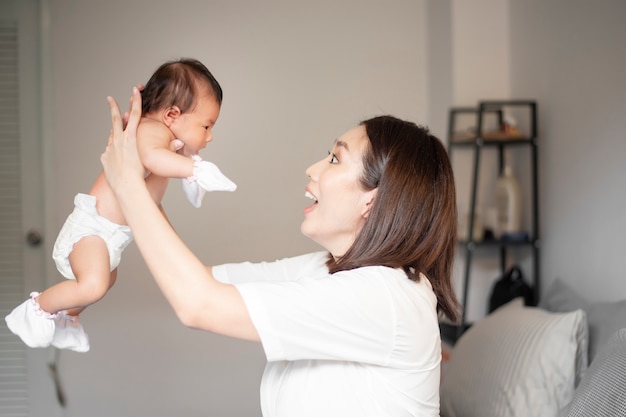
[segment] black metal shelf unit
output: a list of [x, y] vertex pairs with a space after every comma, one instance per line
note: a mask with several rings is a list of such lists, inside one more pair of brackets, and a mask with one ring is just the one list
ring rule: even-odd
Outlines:
[[[506, 273], [508, 250], [513, 247], [530, 247], [533, 263], [531, 284], [534, 290], [534, 304], [538, 303], [540, 278], [539, 263], [539, 250], [540, 246], [539, 233], [537, 115], [537, 105], [535, 100], [491, 100], [479, 102], [477, 107], [458, 107], [450, 109], [449, 116], [448, 133], [449, 145], [448, 150], [451, 160], [454, 153], [463, 149], [473, 152], [473, 160], [469, 208], [467, 240], [459, 243], [465, 254], [465, 263], [463, 271], [462, 308], [461, 321], [459, 325], [442, 324], [442, 335], [447, 335], [454, 343], [471, 324], [467, 322], [467, 307], [472, 261], [475, 251], [481, 248], [488, 250], [498, 249], [501, 275]], [[531, 176], [530, 191], [532, 218], [528, 238], [523, 240], [490, 239], [475, 241], [473, 234], [479, 183], [479, 171], [482, 153], [488, 148], [493, 148], [497, 151], [500, 175], [504, 169], [504, 148], [530, 147]], [[513, 108], [526, 113], [528, 130], [525, 134], [515, 131], [508, 131], [504, 128], [505, 124], [504, 109]], [[470, 117], [472, 114], [476, 116], [475, 129], [463, 131], [459, 129], [457, 122], [458, 116]], [[495, 118], [496, 129], [487, 131], [486, 117]]]

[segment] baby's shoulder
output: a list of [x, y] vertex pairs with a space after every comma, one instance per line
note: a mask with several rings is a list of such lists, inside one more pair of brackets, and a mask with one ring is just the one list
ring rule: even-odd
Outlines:
[[146, 118], [142, 118], [137, 129], [137, 140], [138, 146], [145, 144], [156, 145], [169, 146], [170, 141], [174, 139], [174, 136], [170, 129], [164, 124], [155, 120]]

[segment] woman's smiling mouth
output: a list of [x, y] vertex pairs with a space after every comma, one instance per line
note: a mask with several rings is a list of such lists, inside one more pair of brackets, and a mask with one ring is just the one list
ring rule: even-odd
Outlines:
[[310, 212], [314, 209], [318, 202], [317, 198], [308, 190], [306, 190], [305, 193], [305, 197], [306, 197], [313, 200], [314, 201], [312, 205], [309, 206], [304, 209], [304, 214], [306, 214]]

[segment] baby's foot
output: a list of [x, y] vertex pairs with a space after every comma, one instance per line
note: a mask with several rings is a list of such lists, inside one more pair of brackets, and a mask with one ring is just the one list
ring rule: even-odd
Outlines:
[[4, 318], [10, 331], [19, 336], [26, 345], [33, 348], [41, 348], [50, 346], [53, 339], [55, 326], [54, 322], [55, 314], [48, 313], [41, 309], [36, 299], [39, 294], [38, 292], [32, 292], [29, 299], [28, 299], [14, 309], [10, 314]]
[[51, 345], [60, 349], [67, 349], [82, 353], [89, 351], [90, 347], [88, 338], [82, 326], [79, 322], [78, 316], [70, 316], [64, 311], [60, 311], [54, 320], [55, 326], [54, 331], [54, 335]]

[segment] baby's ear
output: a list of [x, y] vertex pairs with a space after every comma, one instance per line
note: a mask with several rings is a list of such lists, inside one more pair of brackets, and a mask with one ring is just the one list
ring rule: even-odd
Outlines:
[[169, 127], [182, 113], [178, 107], [176, 106], [172, 106], [164, 111], [163, 114], [163, 120], [165, 124]]

